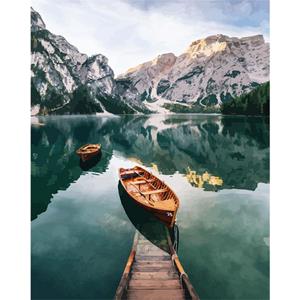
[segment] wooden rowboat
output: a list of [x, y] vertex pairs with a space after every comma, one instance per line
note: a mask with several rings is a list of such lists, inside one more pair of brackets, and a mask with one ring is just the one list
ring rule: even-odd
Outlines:
[[87, 144], [79, 148], [76, 152], [76, 153], [80, 158], [83, 162], [84, 162], [96, 156], [100, 153], [101, 149], [101, 145], [99, 144]]
[[166, 224], [169, 228], [173, 227], [176, 220], [176, 214], [179, 207], [179, 200], [175, 193], [163, 182], [157, 177], [148, 171], [136, 165], [134, 168], [127, 169], [121, 168], [119, 170], [119, 178], [123, 187], [132, 200], [138, 205], [151, 212], [160, 220]]

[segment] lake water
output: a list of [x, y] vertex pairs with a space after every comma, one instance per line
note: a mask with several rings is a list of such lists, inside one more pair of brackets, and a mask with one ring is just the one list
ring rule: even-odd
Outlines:
[[[180, 208], [177, 215], [177, 224], [180, 236], [178, 254], [182, 263], [201, 299], [269, 299], [269, 120], [261, 117], [249, 117], [206, 115], [128, 116], [67, 116], [39, 117], [38, 121], [44, 125], [35, 124], [38, 119], [33, 119], [31, 128], [32, 134], [31, 163], [32, 181], [31, 232], [32, 299], [112, 299], [118, 284], [130, 251], [135, 230], [135, 225], [120, 198], [118, 187], [118, 168], [142, 165], [157, 173], [180, 197]], [[104, 151], [99, 162], [93, 166], [80, 166], [75, 150], [85, 143], [101, 143]]]

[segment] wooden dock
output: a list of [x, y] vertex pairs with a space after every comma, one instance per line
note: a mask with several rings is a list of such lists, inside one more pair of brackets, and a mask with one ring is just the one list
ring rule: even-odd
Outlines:
[[133, 246], [115, 296], [115, 300], [126, 299], [157, 300], [174, 300], [191, 299], [195, 300], [199, 298], [182, 266], [176, 253], [173, 247], [169, 233], [167, 231], [167, 243], [166, 247], [159, 247], [148, 240], [136, 229]]

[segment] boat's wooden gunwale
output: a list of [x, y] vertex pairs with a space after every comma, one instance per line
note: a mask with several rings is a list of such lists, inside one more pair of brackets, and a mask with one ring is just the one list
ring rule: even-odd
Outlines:
[[82, 155], [87, 154], [95, 153], [101, 150], [101, 145], [99, 144], [86, 144], [79, 148], [76, 152], [78, 155]]
[[[176, 205], [178, 209], [179, 207], [179, 199], [174, 191], [160, 179], [157, 176], [150, 172], [146, 170], [141, 167], [138, 167], [142, 170], [145, 171], [150, 174], [151, 174], [151, 176], [155, 177], [156, 180], [166, 185], [167, 186], [167, 190], [166, 191], [168, 190], [172, 192], [174, 195], [175, 201], [176, 199]], [[129, 192], [128, 191], [124, 183], [125, 183], [126, 179], [125, 180], [121, 178], [121, 175], [119, 171], [119, 179], [122, 185], [127, 192], [129, 194], [133, 196], [134, 198], [134, 195], [133, 195]], [[126, 172], [126, 171], [122, 174], [133, 174], [137, 172]], [[139, 175], [141, 174], [136, 173]]]

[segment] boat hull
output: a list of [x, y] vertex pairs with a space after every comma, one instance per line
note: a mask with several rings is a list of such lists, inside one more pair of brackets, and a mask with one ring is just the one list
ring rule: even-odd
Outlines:
[[125, 191], [130, 199], [137, 205], [142, 208], [153, 214], [156, 218], [163, 222], [167, 227], [171, 228], [173, 227], [176, 220], [176, 218], [175, 218], [173, 223], [173, 215], [177, 212], [169, 210], [171, 211], [160, 210], [151, 208], [141, 204], [140, 202], [135, 200], [125, 189]]
[[[152, 214], [158, 219], [165, 224], [168, 228], [172, 228], [174, 226], [176, 219], [176, 215], [179, 205], [179, 200], [177, 199], [178, 203], [175, 208], [176, 209], [161, 209], [147, 205], [144, 204], [135, 197], [129, 192], [128, 191], [125, 184], [124, 185], [124, 180], [122, 177], [122, 171], [125, 169], [120, 169], [119, 172], [119, 176], [120, 182], [123, 188], [127, 195], [134, 203], [140, 207], [141, 207]], [[157, 177], [152, 174], [151, 175], [155, 177], [160, 181]], [[174, 192], [168, 187], [172, 192], [176, 196]], [[149, 171], [147, 171], [141, 168], [143, 170], [147, 172]]]
[[81, 158], [79, 159], [83, 162], [85, 162], [97, 156], [101, 153], [101, 145], [97, 144], [88, 144], [83, 146], [76, 151], [76, 154]]
[[85, 162], [99, 155], [100, 153], [100, 149], [92, 153], [86, 154], [78, 154], [78, 155], [83, 163], [84, 162]]

